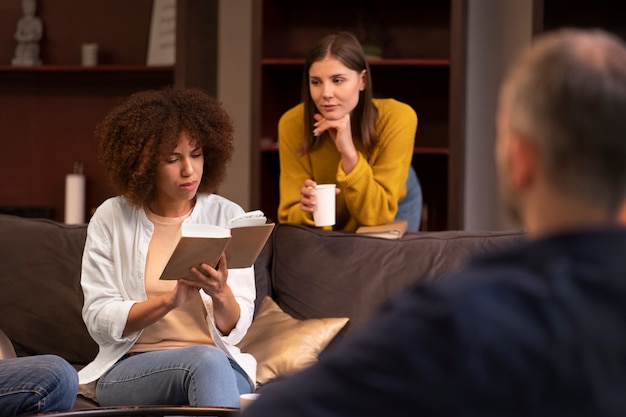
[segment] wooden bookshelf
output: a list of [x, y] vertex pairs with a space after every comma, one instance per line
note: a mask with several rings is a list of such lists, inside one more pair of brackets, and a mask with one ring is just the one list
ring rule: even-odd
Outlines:
[[623, 17], [626, 10], [626, 3], [619, 0], [598, 0], [593, 2], [593, 7], [587, 2], [579, 0], [533, 0], [535, 33], [539, 33], [565, 27], [588, 28], [601, 28], [614, 33], [624, 39], [626, 39], [626, 22]]
[[[134, 92], [174, 85], [200, 87], [215, 95], [215, 65], [217, 0], [177, 0], [177, 62], [171, 66], [146, 66], [147, 51], [153, 0], [56, 0], [52, 2], [38, 2], [37, 16], [43, 20], [44, 36], [40, 43], [43, 65], [35, 67], [16, 67], [10, 65], [16, 45], [12, 35], [22, 14], [20, 1], [0, 2], [0, 139], [5, 150], [0, 158], [0, 207], [44, 207], [52, 209], [54, 220], [64, 220], [64, 196], [65, 176], [72, 171], [74, 162], [81, 161], [86, 177], [86, 218], [101, 202], [115, 194], [103, 168], [97, 160], [97, 145], [93, 132], [106, 113]], [[99, 43], [99, 65], [91, 67], [80, 66], [80, 47], [83, 42]]]
[[[384, 44], [382, 58], [370, 60], [375, 96], [395, 98], [412, 106], [418, 115], [418, 129], [415, 140], [413, 163], [422, 185], [428, 216], [426, 227], [429, 231], [461, 228], [461, 199], [462, 145], [463, 127], [455, 124], [463, 108], [464, 86], [460, 74], [464, 73], [464, 49], [462, 45], [466, 8], [465, 0], [441, 1], [380, 0], [318, 1], [313, 8], [286, 0], [264, 0], [257, 3], [256, 23], [258, 68], [253, 96], [256, 112], [252, 150], [256, 158], [254, 165], [256, 169], [252, 181], [253, 205], [258, 206], [271, 217], [276, 216], [279, 196], [278, 190], [279, 168], [277, 145], [277, 124], [281, 115], [300, 101], [300, 88], [305, 55], [317, 40], [328, 33], [340, 30], [349, 30], [356, 34], [364, 45], [374, 32]], [[452, 77], [460, 77], [453, 82]]]

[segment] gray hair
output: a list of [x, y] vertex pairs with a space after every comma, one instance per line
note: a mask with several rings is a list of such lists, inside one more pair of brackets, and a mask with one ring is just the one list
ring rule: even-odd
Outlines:
[[626, 197], [626, 45], [618, 37], [601, 30], [562, 29], [541, 35], [512, 68], [501, 94], [501, 105], [509, 117], [509, 129], [533, 141], [549, 180], [560, 190], [576, 198], [601, 204], [616, 213]]

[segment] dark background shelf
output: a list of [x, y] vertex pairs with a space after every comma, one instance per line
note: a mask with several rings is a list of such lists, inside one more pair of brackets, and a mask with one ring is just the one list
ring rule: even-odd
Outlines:
[[264, 0], [260, 8], [259, 29], [259, 75], [258, 170], [258, 199], [261, 209], [272, 216], [276, 215], [279, 200], [278, 185], [280, 171], [276, 146], [278, 120], [283, 113], [301, 101], [300, 89], [305, 55], [317, 40], [327, 34], [340, 30], [348, 30], [356, 34], [363, 44], [378, 40], [383, 47], [382, 57], [369, 60], [375, 97], [393, 98], [411, 105], [418, 115], [418, 122], [413, 163], [422, 184], [427, 217], [423, 224], [428, 230], [441, 230], [457, 227], [456, 213], [449, 214], [450, 180], [459, 178], [457, 173], [450, 174], [450, 152], [451, 147], [450, 114], [452, 47], [452, 22], [453, 4], [456, 9], [462, 8], [464, 1], [439, 1], [379, 0], [334, 2], [327, 0], [316, 2], [315, 7], [305, 7], [307, 13], [302, 13], [300, 4], [284, 0]]
[[[113, 194], [102, 168], [96, 160], [95, 126], [109, 110], [132, 92], [169, 85], [199, 87], [216, 94], [217, 0], [177, 0], [177, 58], [174, 66], [146, 67], [146, 58], [152, 0], [58, 0], [38, 3], [38, 13], [44, 23], [44, 37], [41, 43], [44, 65], [36, 68], [8, 66], [15, 51], [14, 30], [22, 14], [20, 1], [0, 1], [0, 142], [5, 150], [0, 158], [0, 207], [47, 207], [58, 221], [64, 216], [64, 179], [76, 160], [83, 162], [87, 176], [87, 212]], [[281, 113], [299, 102], [304, 55], [317, 39], [330, 32], [343, 29], [352, 30], [363, 36], [363, 28], [376, 32], [382, 27], [388, 36], [382, 59], [371, 60], [375, 94], [405, 101], [414, 107], [419, 118], [413, 161], [421, 180], [428, 209], [428, 228], [434, 230], [462, 228], [464, 189], [465, 46], [467, 39], [467, 0], [348, 0], [340, 2], [325, 0], [304, 4], [288, 0], [254, 1], [253, 52], [251, 165], [251, 206], [261, 208], [274, 218], [278, 200], [278, 153], [272, 145], [276, 140], [276, 126]], [[626, 24], [622, 18], [626, 3], [620, 0], [597, 0], [592, 7], [580, 0], [532, 0], [535, 33], [564, 26], [601, 27], [626, 37]], [[80, 67], [80, 45], [84, 42], [97, 42], [100, 46], [100, 66]]]
[[[134, 92], [174, 85], [200, 87], [215, 95], [216, 0], [177, 0], [177, 56], [175, 66], [146, 66], [153, 0], [56, 0], [52, 2], [38, 2], [37, 14], [44, 23], [44, 35], [40, 43], [43, 65], [36, 67], [10, 67], [16, 44], [13, 35], [22, 12], [20, 1], [0, 1], [0, 141], [4, 150], [0, 157], [0, 207], [47, 207], [46, 216], [53, 215], [55, 220], [64, 221], [65, 176], [72, 171], [75, 161], [82, 162], [86, 179], [86, 218], [105, 199], [115, 194], [102, 167], [97, 160], [97, 143], [94, 137], [95, 127], [111, 109]], [[83, 42], [99, 43], [99, 65], [91, 67], [80, 66], [80, 49]]]

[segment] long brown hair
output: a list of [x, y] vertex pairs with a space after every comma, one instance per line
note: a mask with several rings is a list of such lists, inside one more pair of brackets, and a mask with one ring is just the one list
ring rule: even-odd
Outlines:
[[348, 68], [359, 73], [366, 70], [366, 85], [364, 90], [359, 93], [360, 97], [357, 105], [351, 115], [351, 128], [353, 136], [357, 142], [361, 144], [366, 154], [370, 153], [377, 143], [375, 128], [378, 112], [372, 101], [373, 95], [370, 67], [362, 47], [357, 39], [352, 33], [343, 31], [328, 35], [320, 40], [310, 51], [306, 59], [302, 82], [302, 100], [304, 104], [304, 140], [302, 150], [304, 154], [311, 152], [319, 147], [320, 141], [318, 137], [313, 136], [314, 115], [319, 112], [311, 97], [310, 90], [309, 71], [313, 63], [320, 61], [329, 56], [334, 57]]

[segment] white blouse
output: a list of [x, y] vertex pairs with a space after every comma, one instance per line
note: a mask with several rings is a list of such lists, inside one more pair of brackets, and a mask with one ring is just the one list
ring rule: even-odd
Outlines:
[[[144, 281], [146, 258], [153, 231], [153, 225], [148, 219], [144, 210], [133, 207], [122, 197], [113, 197], [100, 205], [89, 222], [82, 263], [81, 285], [84, 293], [83, 318], [90, 334], [100, 347], [95, 359], [78, 373], [80, 384], [85, 384], [96, 380], [122, 357], [138, 339], [141, 331], [122, 337], [130, 309], [133, 304], [147, 299]], [[235, 345], [241, 341], [251, 324], [254, 312], [254, 302], [256, 295], [254, 271], [252, 267], [229, 270], [228, 283], [240, 307], [241, 313], [235, 328], [226, 337], [216, 328], [211, 297], [200, 290], [207, 312], [207, 320], [215, 345], [243, 368], [254, 387], [256, 379], [256, 361], [252, 355], [241, 352]], [[199, 194], [194, 209], [185, 222], [204, 223], [225, 226], [230, 219], [244, 213], [243, 209], [235, 203], [215, 194]]]

